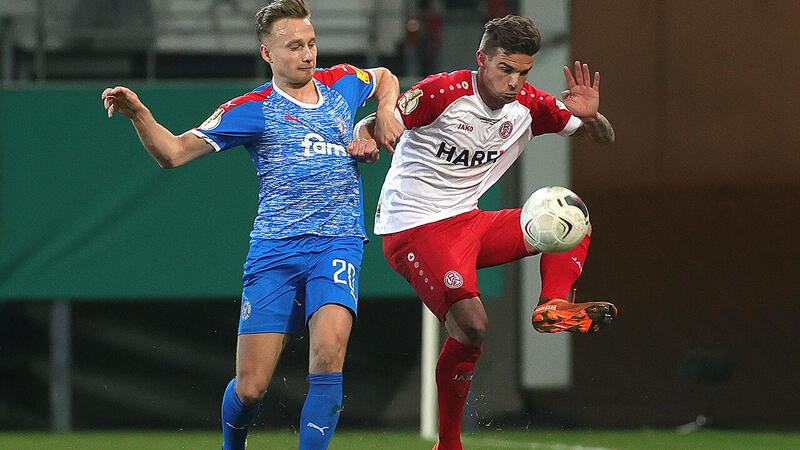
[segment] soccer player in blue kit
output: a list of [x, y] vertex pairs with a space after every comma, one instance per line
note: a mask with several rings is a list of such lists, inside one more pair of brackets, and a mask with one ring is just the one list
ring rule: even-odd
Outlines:
[[[236, 376], [228, 385], [222, 401], [223, 450], [242, 448], [287, 339], [307, 326], [310, 340], [309, 389], [301, 415], [299, 449], [327, 449], [342, 407], [342, 371], [347, 342], [357, 310], [358, 280], [366, 233], [363, 222], [362, 189], [357, 161], [370, 163], [378, 160], [378, 145], [390, 147], [403, 131], [392, 115], [399, 92], [398, 79], [385, 68], [362, 70], [349, 65], [338, 65], [328, 69], [316, 69], [316, 38], [309, 11], [302, 0], [275, 0], [257, 12], [256, 32], [261, 43], [260, 54], [273, 70], [273, 80], [220, 106], [202, 125], [177, 136], [159, 124], [133, 91], [121, 86], [106, 89], [101, 96], [109, 118], [116, 112], [130, 118], [144, 147], [163, 168], [177, 167], [207, 154], [243, 145], [255, 164], [260, 184], [258, 212], [250, 238], [250, 248], [244, 267], [242, 301], [237, 343]], [[370, 97], [377, 103], [376, 140], [353, 140], [352, 131], [356, 110]]]

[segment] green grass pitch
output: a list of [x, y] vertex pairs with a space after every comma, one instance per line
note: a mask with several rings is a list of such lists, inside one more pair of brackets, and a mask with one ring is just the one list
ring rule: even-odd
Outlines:
[[[469, 450], [520, 449], [598, 450], [605, 449], [779, 449], [800, 448], [800, 433], [766, 433], [708, 430], [687, 434], [664, 431], [642, 430], [638, 431], [545, 431], [511, 432], [495, 431], [464, 435], [464, 448]], [[53, 450], [80, 449], [150, 450], [157, 449], [220, 449], [220, 435], [214, 432], [149, 432], [133, 431], [129, 432], [78, 432], [67, 434], [53, 434], [37, 432], [25, 433], [0, 433], [0, 449], [33, 449]], [[333, 439], [330, 449], [335, 450], [383, 449], [426, 450], [431, 448], [432, 442], [419, 438], [419, 433], [371, 430], [360, 431], [340, 430]], [[248, 449], [297, 449], [297, 435], [289, 432], [273, 432], [254, 430], [249, 437]]]

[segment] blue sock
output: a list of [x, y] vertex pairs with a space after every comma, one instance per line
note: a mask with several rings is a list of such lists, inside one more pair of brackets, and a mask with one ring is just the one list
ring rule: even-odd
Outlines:
[[248, 428], [260, 411], [260, 401], [252, 405], [244, 406], [235, 391], [236, 381], [235, 377], [228, 385], [225, 391], [222, 403], [221, 413], [223, 434], [223, 439], [222, 450], [233, 450], [244, 449], [247, 436]]
[[300, 429], [299, 450], [314, 450], [327, 449], [337, 424], [342, 407], [342, 372], [321, 374], [308, 374], [309, 388], [301, 416]]

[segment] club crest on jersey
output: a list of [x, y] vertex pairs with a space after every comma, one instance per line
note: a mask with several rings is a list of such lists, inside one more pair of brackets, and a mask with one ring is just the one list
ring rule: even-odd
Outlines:
[[323, 155], [322, 154], [341, 156], [346, 156], [348, 155], [345, 147], [338, 144], [326, 142], [323, 136], [316, 133], [307, 133], [303, 139], [301, 145], [303, 148], [303, 156], [310, 157], [315, 154]]
[[340, 133], [345, 134], [347, 133], [348, 129], [347, 123], [342, 119], [337, 117], [336, 121], [336, 125]]
[[501, 124], [501, 125], [498, 132], [500, 137], [504, 139], [509, 137], [511, 135], [513, 128], [513, 123], [510, 121], [506, 121]]
[[212, 130], [216, 128], [220, 124], [221, 118], [225, 111], [223, 108], [218, 108], [214, 113], [201, 124], [198, 128], [202, 130]]
[[408, 115], [416, 109], [419, 104], [419, 100], [423, 94], [422, 90], [418, 89], [414, 89], [406, 93], [400, 98], [398, 102], [398, 106], [403, 114], [404, 115]]
[[468, 167], [494, 162], [499, 156], [503, 154], [503, 151], [491, 150], [486, 151], [480, 150], [472, 151], [464, 149], [459, 149], [455, 146], [448, 146], [443, 141], [439, 147], [436, 156], [454, 164], [458, 164]]
[[451, 270], [446, 273], [443, 280], [445, 285], [446, 286], [451, 289], [457, 289], [463, 285], [463, 278], [459, 272]]

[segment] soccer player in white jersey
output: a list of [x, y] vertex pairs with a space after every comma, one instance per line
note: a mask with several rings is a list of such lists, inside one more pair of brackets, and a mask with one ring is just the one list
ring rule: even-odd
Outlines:
[[379, 157], [375, 140], [352, 140], [354, 114], [368, 97], [377, 101], [377, 129], [374, 135], [380, 145], [391, 145], [403, 131], [392, 115], [399, 92], [398, 80], [384, 67], [364, 71], [347, 64], [325, 69], [316, 69], [316, 38], [309, 11], [302, 0], [277, 0], [258, 11], [256, 27], [262, 58], [273, 68], [273, 80], [220, 106], [203, 124], [176, 137], [158, 123], [134, 92], [124, 87], [107, 88], [101, 95], [110, 118], [115, 111], [129, 117], [147, 151], [164, 168], [176, 167], [213, 152], [243, 145], [251, 155], [260, 181], [259, 204], [244, 270], [235, 377], [226, 388], [222, 404], [223, 449], [244, 449], [248, 428], [254, 419], [288, 337], [308, 326], [310, 343], [309, 388], [301, 415], [299, 449], [327, 449], [342, 408], [342, 370], [346, 347], [357, 310], [358, 278], [366, 233], [363, 222], [362, 191], [357, 161], [374, 162]]
[[[463, 70], [429, 76], [400, 97], [395, 113], [405, 130], [398, 143], [382, 189], [375, 222], [375, 233], [383, 236], [384, 253], [391, 266], [408, 280], [427, 307], [443, 322], [449, 336], [442, 349], [436, 369], [439, 413], [439, 440], [436, 446], [441, 450], [461, 449], [460, 429], [463, 406], [486, 332], [487, 318], [478, 290], [476, 269], [507, 263], [539, 252], [522, 237], [519, 210], [479, 211], [478, 199], [501, 177], [535, 136], [547, 133], [589, 137], [598, 143], [612, 143], [615, 135], [609, 122], [599, 112], [599, 73], [595, 73], [593, 82], [587, 65], [575, 62], [574, 73], [563, 67], [569, 90], [562, 92], [563, 102], [525, 82], [540, 46], [540, 34], [530, 19], [517, 16], [508, 16], [487, 22], [477, 55], [478, 71]], [[618, 312], [609, 302], [569, 303], [568, 294], [583, 268], [590, 240], [588, 235], [578, 246], [564, 254], [543, 254], [541, 259], [542, 291], [531, 321], [539, 332], [592, 332], [611, 321]], [[358, 124], [355, 133], [369, 137], [374, 119], [368, 118]]]

